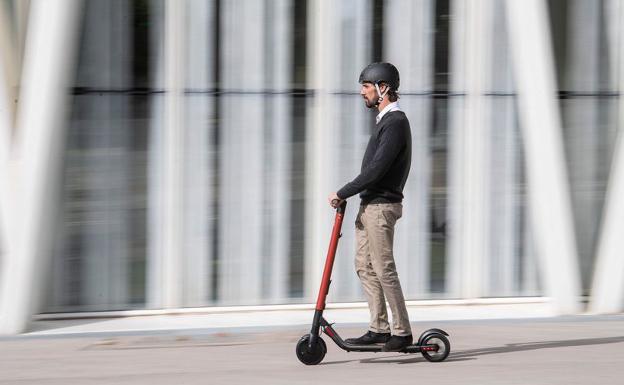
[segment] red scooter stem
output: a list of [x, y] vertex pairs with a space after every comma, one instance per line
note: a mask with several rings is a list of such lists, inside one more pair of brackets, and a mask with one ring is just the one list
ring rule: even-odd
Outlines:
[[336, 210], [335, 219], [326, 260], [321, 284], [316, 305], [316, 310], [321, 311], [325, 309], [325, 302], [331, 280], [331, 277], [338, 241], [341, 235], [341, 228], [346, 207], [346, 201], [343, 201]]

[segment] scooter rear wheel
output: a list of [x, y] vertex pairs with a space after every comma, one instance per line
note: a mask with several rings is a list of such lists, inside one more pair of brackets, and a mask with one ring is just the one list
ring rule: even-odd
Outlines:
[[306, 334], [301, 338], [297, 344], [296, 349], [297, 358], [305, 365], [316, 365], [320, 363], [323, 359], [327, 351], [326, 345], [322, 338], [318, 337], [315, 345], [310, 350], [309, 345], [310, 334]]
[[437, 350], [433, 351], [421, 350], [423, 357], [427, 360], [431, 362], [440, 362], [445, 360], [448, 356], [450, 352], [451, 348], [449, 340], [443, 334], [439, 333], [432, 333], [424, 337], [421, 343], [421, 346], [433, 345], [437, 345]]

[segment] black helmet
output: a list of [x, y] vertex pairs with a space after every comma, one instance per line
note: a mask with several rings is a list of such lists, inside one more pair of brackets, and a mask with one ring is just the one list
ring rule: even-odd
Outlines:
[[399, 73], [396, 67], [390, 63], [382, 62], [370, 63], [361, 73], [359, 79], [360, 84], [367, 82], [374, 84], [377, 84], [383, 82], [390, 86], [391, 89], [398, 90], [400, 83]]

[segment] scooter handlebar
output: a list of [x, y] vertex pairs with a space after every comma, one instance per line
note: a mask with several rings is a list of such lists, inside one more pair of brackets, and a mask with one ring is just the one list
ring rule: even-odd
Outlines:
[[[344, 214], [346, 209], [347, 202], [346, 200], [342, 200], [341, 202], [338, 207], [336, 207], [336, 209], [337, 213]], [[338, 199], [334, 199], [333, 201], [332, 199], [332, 205], [335, 205], [339, 203], [337, 202], [340, 202]]]

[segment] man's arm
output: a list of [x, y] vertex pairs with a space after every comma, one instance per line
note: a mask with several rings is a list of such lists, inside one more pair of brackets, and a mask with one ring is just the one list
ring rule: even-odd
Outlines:
[[336, 193], [337, 197], [342, 200], [346, 199], [361, 192], [382, 178], [386, 173], [396, 158], [403, 144], [403, 130], [399, 127], [386, 127], [381, 134], [379, 144], [372, 160], [353, 181], [349, 182]]

